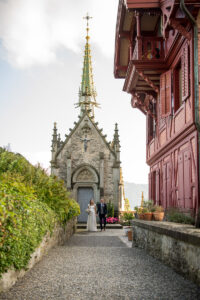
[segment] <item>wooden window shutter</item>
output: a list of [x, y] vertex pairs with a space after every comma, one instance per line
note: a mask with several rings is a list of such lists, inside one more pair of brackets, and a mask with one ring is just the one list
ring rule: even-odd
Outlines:
[[171, 70], [170, 70], [165, 73], [166, 75], [166, 115], [170, 115], [171, 113], [171, 91], [172, 83], [171, 76], [172, 78], [171, 74]]
[[173, 88], [174, 104], [174, 111], [176, 112], [178, 110], [179, 106], [179, 94], [180, 92], [178, 86], [179, 88], [179, 77], [178, 70], [179, 69], [175, 68], [173, 74]]
[[171, 89], [172, 83], [171, 74], [171, 70], [168, 71], [160, 75], [160, 94], [161, 112], [161, 117], [165, 117], [171, 114]]
[[189, 77], [189, 47], [187, 43], [183, 48], [182, 53], [181, 60], [182, 78], [182, 96], [183, 101], [187, 99], [189, 96], [189, 86], [190, 82]]
[[165, 92], [165, 73], [163, 73], [162, 75], [161, 73], [160, 80], [160, 99], [161, 111], [160, 109], [161, 113], [161, 117], [163, 117], [165, 114], [165, 97], [166, 99]]

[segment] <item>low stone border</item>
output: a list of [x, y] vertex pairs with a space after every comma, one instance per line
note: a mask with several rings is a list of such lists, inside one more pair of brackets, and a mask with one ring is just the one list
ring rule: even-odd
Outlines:
[[28, 265], [26, 270], [22, 269], [22, 270], [9, 269], [6, 273], [2, 274], [2, 276], [0, 279], [0, 292], [4, 292], [13, 286], [19, 278], [23, 277], [38, 261], [40, 261], [43, 256], [44, 255], [53, 247], [57, 245], [63, 245], [71, 236], [76, 230], [76, 228], [77, 218], [70, 219], [64, 227], [56, 225], [52, 234], [48, 233], [47, 233], [38, 247], [32, 254]]
[[133, 246], [139, 247], [144, 249], [148, 251], [151, 255], [161, 260], [168, 265], [180, 273], [197, 283], [200, 284], [200, 229], [197, 229], [190, 225], [180, 224], [168, 222], [145, 221], [136, 219], [132, 221], [133, 227]]

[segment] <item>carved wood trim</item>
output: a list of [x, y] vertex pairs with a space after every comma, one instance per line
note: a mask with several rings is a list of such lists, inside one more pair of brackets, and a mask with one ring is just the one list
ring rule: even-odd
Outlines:
[[147, 77], [149, 76], [146, 76], [143, 72], [139, 71], [138, 72], [138, 73], [142, 79], [146, 82], [147, 82], [147, 84], [151, 87], [152, 87], [153, 90], [157, 93], [159, 93], [159, 88]]
[[178, 32], [190, 41], [191, 39], [191, 33], [188, 32], [180, 23], [181, 20], [182, 22], [182, 19], [178, 20], [177, 19], [173, 19], [169, 21], [169, 25], [174, 29], [179, 31]]

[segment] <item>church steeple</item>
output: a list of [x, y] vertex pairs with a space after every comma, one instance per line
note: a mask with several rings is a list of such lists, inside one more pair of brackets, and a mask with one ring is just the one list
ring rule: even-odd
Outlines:
[[89, 19], [91, 19], [91, 17], [87, 14], [85, 18], [87, 22], [86, 33], [87, 31], [85, 48], [84, 55], [83, 69], [81, 85], [79, 91], [79, 102], [77, 103], [77, 107], [80, 107], [80, 115], [82, 115], [86, 110], [90, 116], [94, 118], [94, 107], [98, 107], [99, 106], [97, 102], [96, 101], [96, 97], [97, 95], [96, 90], [94, 86], [93, 75], [92, 70], [91, 53], [89, 41], [90, 37], [89, 36]]

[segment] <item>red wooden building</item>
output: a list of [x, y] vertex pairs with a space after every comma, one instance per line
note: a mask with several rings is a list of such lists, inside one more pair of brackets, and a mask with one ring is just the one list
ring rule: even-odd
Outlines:
[[186, 212], [190, 211], [197, 216], [200, 206], [200, 90], [199, 72], [200, 56], [200, 0], [194, 0], [120, 0], [119, 2], [116, 31], [114, 73], [115, 78], [125, 78], [123, 90], [131, 94], [131, 104], [133, 108], [137, 108], [146, 115], [147, 130], [146, 145], [146, 162], [150, 166], [149, 181], [149, 198], [154, 200], [157, 204], [162, 205], [166, 208], [176, 207]]

